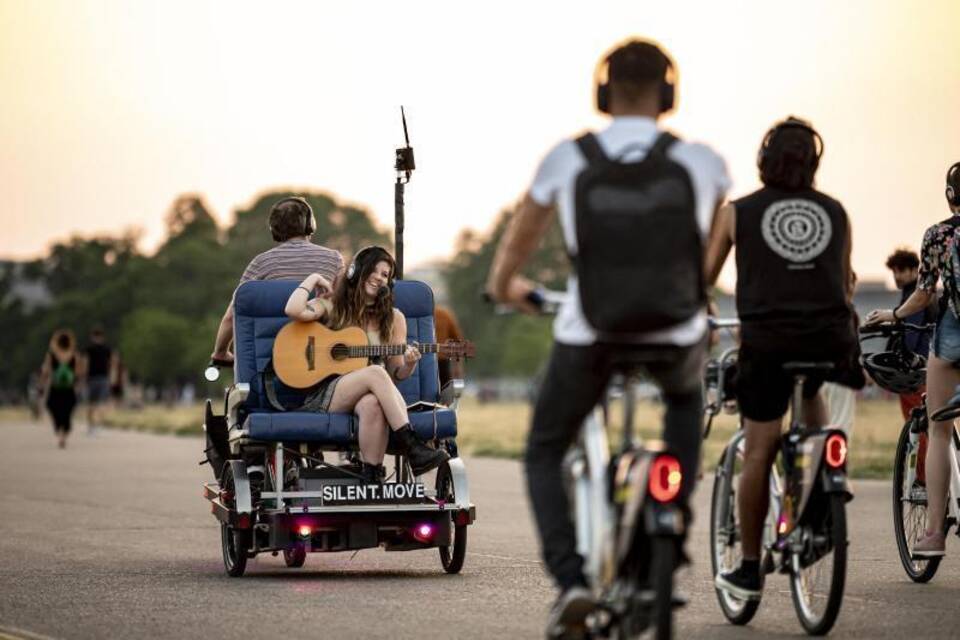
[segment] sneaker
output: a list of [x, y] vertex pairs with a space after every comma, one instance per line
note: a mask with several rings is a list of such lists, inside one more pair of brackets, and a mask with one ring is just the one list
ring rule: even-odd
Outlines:
[[941, 557], [945, 555], [945, 534], [935, 532], [933, 533], [928, 533], [915, 544], [911, 552], [912, 557], [927, 558]]
[[575, 585], [564, 590], [557, 599], [550, 612], [547, 627], [547, 639], [576, 637], [575, 633], [585, 631], [585, 622], [587, 617], [596, 607], [593, 596], [585, 586]]
[[763, 584], [759, 572], [749, 571], [745, 571], [741, 566], [734, 571], [725, 573], [718, 574], [715, 579], [715, 584], [716, 588], [723, 590], [737, 598], [744, 600], [759, 600], [761, 597]]

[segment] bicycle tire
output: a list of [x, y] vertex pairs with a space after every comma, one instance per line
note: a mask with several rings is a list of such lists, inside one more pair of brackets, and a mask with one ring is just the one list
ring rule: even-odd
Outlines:
[[791, 571], [790, 581], [792, 601], [798, 617], [806, 632], [811, 635], [826, 635], [835, 623], [841, 607], [845, 584], [848, 548], [846, 514], [846, 497], [840, 494], [828, 494], [829, 531], [832, 544], [832, 551], [807, 568], [816, 567], [832, 556], [830, 586], [827, 602], [822, 615], [817, 618], [809, 615], [802, 599], [801, 575]]
[[[711, 501], [710, 524], [710, 542], [712, 573], [714, 580], [720, 571], [719, 544], [719, 528], [720, 508], [726, 500], [737, 528], [736, 502], [732, 479], [735, 460], [727, 460], [728, 454], [731, 450], [728, 446], [721, 455], [714, 481]], [[760, 604], [760, 600], [741, 600], [721, 589], [715, 588], [718, 601], [723, 614], [731, 624], [740, 626], [748, 624], [756, 614]], [[726, 567], [723, 569], [732, 569], [736, 567]]]
[[[912, 545], [904, 522], [905, 518], [922, 518], [921, 527], [925, 532], [926, 506], [922, 507], [922, 513], [913, 513], [913, 509], [920, 510], [920, 505], [912, 505], [910, 514], [904, 514], [904, 483], [905, 469], [908, 462], [910, 429], [913, 421], [909, 419], [904, 425], [899, 436], [894, 463], [894, 474], [892, 488], [892, 512], [895, 536], [900, 560], [905, 572], [910, 579], [917, 583], [925, 583], [931, 580], [937, 572], [941, 559], [937, 557], [924, 560], [916, 560], [912, 558], [910, 549]], [[916, 524], [916, 520], [912, 520], [912, 524]]]
[[654, 614], [652, 620], [654, 627], [654, 637], [658, 640], [668, 640], [672, 639], [673, 617], [673, 577], [676, 566], [677, 549], [678, 541], [674, 538], [663, 536], [657, 536], [652, 539], [652, 572], [651, 581], [655, 589]]

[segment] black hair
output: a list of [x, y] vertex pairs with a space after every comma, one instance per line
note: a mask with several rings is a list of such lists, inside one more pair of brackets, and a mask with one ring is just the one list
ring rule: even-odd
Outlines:
[[295, 237], [304, 236], [308, 228], [308, 222], [312, 215], [312, 210], [305, 199], [297, 197], [291, 197], [279, 201], [272, 206], [269, 216], [269, 227], [274, 241], [283, 242]]
[[780, 126], [768, 133], [761, 148], [759, 164], [761, 182], [766, 186], [792, 190], [811, 188], [814, 184], [814, 179], [819, 163], [819, 153], [814, 134], [807, 127], [807, 122], [802, 126]]
[[917, 253], [911, 250], [902, 248], [897, 250], [889, 256], [886, 262], [886, 267], [891, 270], [903, 270], [919, 268], [920, 262]]
[[668, 68], [672, 66], [668, 57], [660, 48], [650, 42], [635, 40], [623, 45], [612, 52], [608, 58], [608, 81], [620, 97], [633, 101], [659, 89], [667, 76]]

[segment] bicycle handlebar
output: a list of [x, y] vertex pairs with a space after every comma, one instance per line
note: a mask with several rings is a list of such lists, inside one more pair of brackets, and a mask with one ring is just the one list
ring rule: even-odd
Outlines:
[[885, 336], [889, 336], [903, 333], [909, 330], [925, 333], [931, 332], [937, 327], [935, 323], [920, 325], [903, 322], [895, 323], [884, 323], [872, 325], [867, 325], [859, 327], [859, 333], [862, 337]]

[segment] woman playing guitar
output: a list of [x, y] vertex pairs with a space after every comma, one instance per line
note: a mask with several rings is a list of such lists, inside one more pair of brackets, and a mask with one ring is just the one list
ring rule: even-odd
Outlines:
[[[411, 428], [404, 399], [393, 382], [410, 377], [421, 355], [416, 347], [408, 346], [402, 355], [370, 359], [369, 365], [355, 371], [326, 378], [307, 397], [300, 411], [310, 411], [357, 414], [359, 421], [359, 444], [362, 474], [367, 482], [379, 482], [385, 473], [382, 464], [388, 443], [389, 429], [393, 430], [401, 451], [408, 459], [415, 475], [420, 475], [440, 465], [450, 457], [446, 452], [428, 447]], [[407, 329], [405, 316], [393, 306], [392, 286], [395, 263], [390, 253], [380, 246], [369, 246], [358, 252], [334, 292], [328, 280], [316, 272], [307, 277], [288, 299], [284, 312], [294, 320], [306, 322], [319, 321], [331, 329], [358, 327], [364, 330], [371, 344], [401, 344], [406, 342]]]

